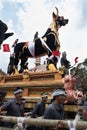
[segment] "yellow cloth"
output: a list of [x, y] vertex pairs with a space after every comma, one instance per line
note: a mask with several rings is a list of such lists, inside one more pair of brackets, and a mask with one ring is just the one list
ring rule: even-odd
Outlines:
[[48, 65], [48, 70], [57, 70], [54, 64], [53, 65], [52, 63]]
[[17, 75], [20, 73], [18, 71], [15, 67], [15, 71], [14, 74]]

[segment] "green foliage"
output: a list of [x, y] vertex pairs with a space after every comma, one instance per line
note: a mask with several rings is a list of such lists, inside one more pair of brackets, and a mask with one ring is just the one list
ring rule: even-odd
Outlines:
[[[78, 89], [83, 90], [85, 93], [87, 90], [87, 59], [85, 59], [84, 62], [81, 63], [78, 68], [76, 74], [77, 81], [76, 85]], [[73, 68], [71, 72], [72, 72], [72, 75], [75, 70], [76, 70], [76, 66], [75, 68]], [[77, 66], [78, 66], [78, 65], [77, 64]]]

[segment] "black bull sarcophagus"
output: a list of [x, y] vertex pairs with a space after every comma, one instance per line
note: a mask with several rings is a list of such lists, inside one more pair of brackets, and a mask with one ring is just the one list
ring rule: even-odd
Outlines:
[[25, 64], [28, 58], [31, 57], [36, 57], [43, 56], [47, 54], [50, 56], [51, 54], [52, 56], [52, 52], [55, 51], [59, 52], [60, 44], [58, 36], [58, 31], [61, 26], [65, 26], [68, 22], [68, 19], [64, 19], [64, 17], [63, 16], [59, 16], [59, 12], [57, 8], [56, 9], [56, 13], [57, 11], [56, 15], [53, 11], [52, 17], [53, 15], [53, 20], [46, 32], [41, 38], [37, 38], [33, 41], [35, 42], [29, 43], [31, 42], [25, 42], [17, 43], [14, 47], [14, 52], [15, 56], [14, 61], [14, 66], [17, 68], [19, 61], [20, 60], [21, 61], [20, 66], [21, 64], [21, 68], [26, 69], [26, 68]]

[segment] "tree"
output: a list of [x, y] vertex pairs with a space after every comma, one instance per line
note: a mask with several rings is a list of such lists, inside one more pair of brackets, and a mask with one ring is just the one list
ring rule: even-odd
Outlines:
[[77, 80], [76, 85], [77, 89], [81, 90], [86, 93], [87, 89], [87, 57], [83, 62], [79, 64], [79, 67], [77, 64], [78, 68], [76, 68], [76, 67], [72, 69], [71, 73], [73, 74], [76, 69], [76, 76]]

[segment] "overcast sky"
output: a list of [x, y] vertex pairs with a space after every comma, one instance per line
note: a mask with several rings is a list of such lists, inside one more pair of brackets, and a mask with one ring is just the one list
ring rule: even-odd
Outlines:
[[[79, 58], [79, 62], [82, 62], [86, 57], [87, 59], [87, 44], [86, 46], [87, 39], [86, 41], [87, 33], [87, 0], [0, 0], [0, 19], [6, 23], [7, 23], [8, 27], [8, 31], [6, 32], [14, 32], [14, 35], [3, 42], [3, 44], [5, 43], [9, 43], [11, 50], [11, 46], [16, 38], [20, 39], [19, 40], [19, 42], [24, 41], [32, 41], [35, 33], [37, 31], [39, 32], [39, 36], [42, 36], [46, 31], [50, 24], [52, 20], [52, 12], [55, 11], [55, 6], [58, 7], [59, 11], [59, 14], [69, 19], [69, 23], [64, 27], [60, 28], [59, 33], [59, 37], [61, 45], [60, 52], [66, 51], [68, 60], [70, 60], [71, 64], [74, 64], [74, 59], [77, 55]], [[3, 52], [1, 48], [0, 53], [0, 69], [1, 69], [6, 72], [10, 54], [9, 52]], [[30, 60], [29, 58], [29, 67], [34, 66], [34, 60]], [[11, 52], [12, 54], [12, 49]], [[46, 58], [41, 58], [44, 59]]]

